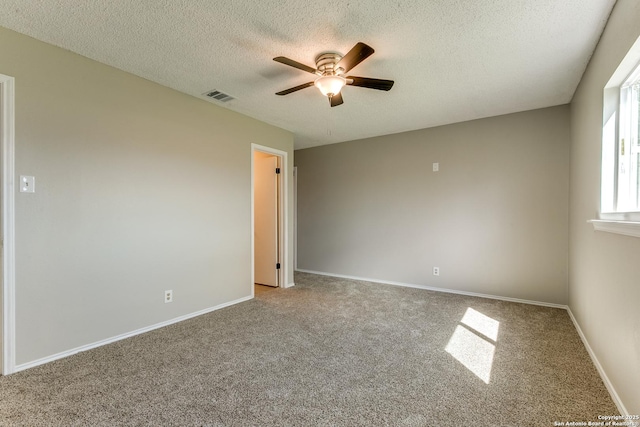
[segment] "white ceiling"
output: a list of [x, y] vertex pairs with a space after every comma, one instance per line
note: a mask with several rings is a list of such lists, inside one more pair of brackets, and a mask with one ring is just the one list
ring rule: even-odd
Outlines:
[[[197, 97], [211, 89], [219, 89], [237, 99], [219, 105], [294, 132], [296, 149], [398, 132], [569, 103], [616, 0], [327, 0], [323, 1], [293, 0], [114, 0], [110, 1], [52, 0], [0, 0], [0, 25]], [[377, 51], [348, 74], [395, 80], [395, 87], [389, 92], [349, 86], [343, 89], [344, 104], [330, 109], [328, 100], [312, 87], [280, 98], [275, 92], [313, 80], [314, 76], [272, 61], [275, 56], [285, 56], [313, 67], [315, 55], [330, 49], [344, 54], [358, 41], [368, 44]]]

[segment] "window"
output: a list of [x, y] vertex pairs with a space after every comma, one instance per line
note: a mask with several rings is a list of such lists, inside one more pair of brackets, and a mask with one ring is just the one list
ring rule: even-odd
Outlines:
[[640, 38], [637, 39], [604, 88], [602, 134], [601, 202], [598, 219], [590, 221], [596, 230], [616, 233], [640, 237], [640, 142], [639, 138], [640, 128]]
[[616, 71], [604, 90], [604, 97], [602, 147], [602, 174], [600, 219], [636, 222], [640, 221], [640, 58], [637, 47], [638, 41]]
[[640, 175], [638, 172], [640, 164], [640, 142], [638, 138], [640, 122], [639, 106], [640, 100], [640, 67], [636, 67], [632, 75], [621, 87], [620, 98], [621, 102], [620, 111], [620, 144], [618, 156], [618, 192], [617, 199], [619, 212], [640, 211], [639, 200], [640, 185], [639, 181]]
[[636, 66], [630, 76], [617, 88], [618, 92], [615, 97], [618, 105], [612, 111], [603, 128], [602, 179], [602, 185], [601, 214], [620, 213], [628, 215], [619, 215], [617, 219], [632, 219], [630, 214], [640, 211], [640, 142], [638, 137], [640, 126], [640, 66]]

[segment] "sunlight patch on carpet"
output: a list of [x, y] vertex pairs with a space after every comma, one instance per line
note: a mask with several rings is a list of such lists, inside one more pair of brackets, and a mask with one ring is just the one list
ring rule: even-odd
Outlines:
[[499, 322], [469, 307], [459, 324], [456, 328], [445, 349], [451, 355], [470, 371], [487, 384], [489, 384], [499, 327]]

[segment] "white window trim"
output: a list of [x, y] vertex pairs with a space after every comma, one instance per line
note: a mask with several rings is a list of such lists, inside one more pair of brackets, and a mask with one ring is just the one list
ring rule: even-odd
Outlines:
[[[602, 207], [596, 219], [586, 221], [592, 224], [595, 231], [600, 231], [618, 234], [635, 237], [640, 237], [640, 212], [602, 212]], [[605, 93], [604, 106], [613, 99], [607, 97], [607, 89], [611, 89], [615, 88], [616, 97], [615, 101], [619, 109], [619, 89], [630, 76], [632, 72], [638, 65], [640, 58], [640, 38], [638, 38], [618, 67], [605, 87]], [[605, 124], [603, 122], [603, 130]]]
[[592, 220], [586, 221], [593, 225], [595, 231], [600, 231], [636, 237], [640, 237], [640, 222], [609, 220], [600, 219], [596, 220]]

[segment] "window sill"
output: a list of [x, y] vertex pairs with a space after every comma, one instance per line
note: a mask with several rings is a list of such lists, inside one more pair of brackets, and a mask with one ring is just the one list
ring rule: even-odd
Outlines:
[[586, 222], [591, 223], [596, 231], [601, 231], [619, 234], [636, 237], [640, 237], [640, 222], [608, 220], [601, 219], [599, 220], [590, 220]]

